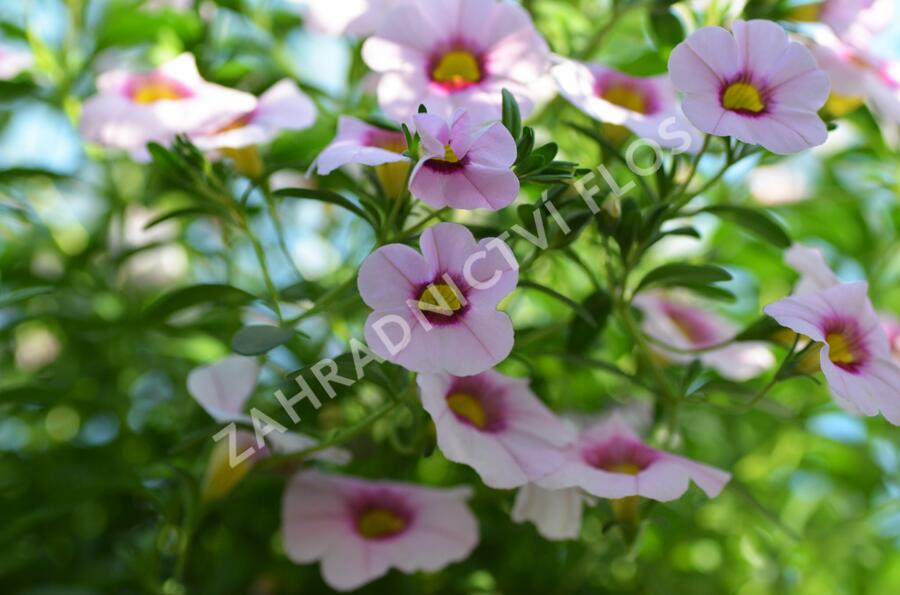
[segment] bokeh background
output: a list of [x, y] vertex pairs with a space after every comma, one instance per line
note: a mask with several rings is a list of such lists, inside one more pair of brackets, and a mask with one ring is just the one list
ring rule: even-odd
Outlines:
[[[280, 500], [288, 469], [255, 470], [208, 512], [184, 552], [184, 519], [207, 463], [216, 426], [187, 394], [184, 381], [190, 369], [229, 354], [231, 338], [242, 325], [272, 316], [262, 305], [235, 291], [160, 305], [159, 296], [188, 285], [216, 282], [262, 296], [265, 290], [249, 242], [223, 235], [216, 221], [201, 217], [144, 228], [154, 217], [193, 200], [157, 170], [82, 145], [74, 122], [98, 72], [113, 66], [148, 67], [190, 50], [208, 80], [258, 93], [283, 76], [296, 79], [318, 104], [319, 118], [312, 129], [282, 135], [263, 155], [281, 184], [309, 184], [301, 175], [333, 135], [338, 113], [370, 116], [376, 105], [358, 90], [365, 74], [355, 41], [308, 31], [296, 3], [274, 0], [208, 0], [185, 12], [123, 0], [1, 0], [0, 41], [34, 53], [33, 72], [0, 84], [0, 552], [0, 592], [39, 595], [162, 593], [238, 594], [327, 593], [316, 566], [295, 566], [283, 555], [280, 539]], [[487, 593], [893, 594], [900, 590], [900, 432], [882, 420], [853, 418], [833, 406], [825, 388], [805, 378], [780, 384], [763, 407], [742, 414], [729, 391], [713, 389], [684, 408], [684, 454], [734, 472], [734, 482], [713, 501], [693, 489], [678, 502], [652, 507], [636, 544], [609, 529], [610, 510], [605, 503], [589, 510], [580, 541], [556, 543], [543, 540], [530, 525], [510, 522], [511, 493], [486, 489], [471, 470], [431, 453], [407, 453], [398, 447], [411, 421], [400, 414], [383, 420], [348, 446], [357, 454], [351, 473], [441, 485], [479, 485], [473, 507], [481, 523], [482, 543], [471, 557], [436, 574], [408, 576], [395, 572], [362, 590], [366, 593]], [[897, 130], [882, 130], [864, 108], [839, 121], [827, 145], [787, 159], [754, 157], [717, 188], [732, 204], [763, 205], [784, 222], [792, 237], [822, 248], [844, 280], [868, 279], [877, 308], [900, 313], [900, 159], [896, 150]], [[285, 301], [301, 308], [351, 277], [375, 241], [369, 228], [346, 213], [311, 201], [287, 200], [276, 205], [287, 245], [281, 246], [262, 197], [250, 194], [253, 221]], [[577, 417], [594, 416], [621, 402], [648, 413], [651, 400], [608, 374], [558, 358], [574, 320], [570, 310], [538, 293], [518, 291], [507, 305], [518, 332], [515, 355], [502, 369], [532, 376], [534, 389], [556, 410]], [[727, 267], [737, 303], [712, 306], [748, 325], [765, 305], [788, 294], [796, 275], [783, 265], [781, 252], [714, 218], [694, 220], [703, 237], [670, 242], [646, 263], [698, 258]], [[302, 323], [305, 334], [270, 353], [254, 404], [278, 417], [272, 394], [288, 372], [346, 351], [350, 337], [360, 337], [365, 308], [349, 294], [337, 306]], [[671, 2], [646, 2], [619, 19], [592, 57], [635, 74], [664, 73], [667, 53], [676, 42], [654, 28], [651, 15]], [[610, 1], [535, 0], [526, 3], [554, 51], [576, 56], [610, 15]], [[537, 112], [531, 123], [541, 139], [557, 141], [564, 157], [589, 166], [598, 163], [599, 151], [561, 123], [587, 119], [558, 98]], [[362, 382], [304, 420], [303, 430], [319, 436], [358, 419], [385, 397], [383, 387]], [[558, 249], [536, 260], [528, 276], [578, 300], [591, 292], [585, 277]], [[631, 345], [613, 324], [592, 349], [612, 361], [626, 360]], [[459, 217], [464, 222], [501, 230], [517, 222], [513, 208], [500, 214]], [[714, 0], [682, 3], [685, 14], [714, 15], [743, 8]], [[883, 55], [900, 56], [900, 24], [895, 23], [876, 42]], [[591, 267], [602, 264], [600, 243], [585, 240], [570, 247]], [[779, 2], [753, 1], [746, 10], [764, 14]], [[321, 184], [344, 190], [348, 181], [336, 173]], [[188, 564], [183, 583], [172, 579], [180, 559]], [[247, 181], [232, 180], [235, 194], [243, 193]], [[701, 171], [717, 169], [714, 155]]]

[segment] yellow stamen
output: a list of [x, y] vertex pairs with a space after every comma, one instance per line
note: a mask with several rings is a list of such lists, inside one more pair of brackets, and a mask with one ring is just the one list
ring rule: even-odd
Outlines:
[[485, 411], [478, 398], [469, 393], [451, 393], [447, 398], [447, 402], [449, 407], [454, 413], [468, 421], [477, 428], [484, 429], [487, 423], [487, 416]]
[[627, 85], [613, 85], [603, 90], [601, 93], [602, 98], [611, 103], [633, 112], [644, 114], [647, 110], [647, 103], [643, 94], [639, 91]]
[[729, 85], [722, 96], [722, 106], [726, 109], [737, 111], [746, 111], [754, 113], [762, 112], [765, 108], [761, 95], [758, 89], [750, 83], [742, 82], [737, 82]]
[[357, 529], [362, 536], [368, 539], [375, 539], [392, 535], [400, 532], [406, 527], [406, 521], [396, 514], [388, 510], [379, 508], [373, 508], [363, 513], [357, 520]]
[[631, 475], [636, 475], [642, 471], [640, 467], [632, 463], [625, 462], [611, 465], [604, 467], [603, 469], [609, 472], [626, 474]]
[[472, 83], [481, 80], [482, 75], [476, 57], [468, 51], [454, 50], [443, 55], [432, 73], [433, 80], [444, 83], [448, 83], [454, 86], [463, 86], [467, 83]]
[[459, 296], [454, 288], [444, 283], [438, 283], [427, 286], [420, 296], [418, 305], [420, 310], [448, 314], [459, 310], [463, 307]]
[[442, 160], [449, 163], [458, 163], [459, 159], [456, 155], [451, 146], [449, 144], [444, 147], [445, 154]]
[[182, 98], [182, 94], [176, 86], [164, 80], [148, 80], [137, 87], [132, 94], [133, 101], [140, 104], [149, 104], [165, 100], [177, 100]]
[[833, 363], [840, 364], [852, 364], [856, 363], [857, 359], [850, 342], [844, 333], [840, 332], [833, 332], [826, 335], [826, 341], [829, 346], [829, 358]]

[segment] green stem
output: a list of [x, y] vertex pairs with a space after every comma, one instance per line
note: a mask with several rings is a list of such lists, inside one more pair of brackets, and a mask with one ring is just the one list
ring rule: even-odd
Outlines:
[[283, 323], [283, 316], [279, 302], [279, 294], [271, 275], [265, 255], [264, 249], [259, 239], [252, 230], [250, 223], [242, 217], [241, 222], [241, 226], [252, 245], [258, 262], [260, 266], [264, 281], [273, 304], [274, 310], [280, 323]]
[[284, 229], [278, 212], [276, 199], [271, 193], [268, 181], [267, 179], [261, 186], [263, 191], [270, 219], [271, 219], [275, 228], [279, 247], [287, 261], [289, 262], [297, 276], [302, 281], [303, 275], [299, 269], [293, 257], [287, 244]]

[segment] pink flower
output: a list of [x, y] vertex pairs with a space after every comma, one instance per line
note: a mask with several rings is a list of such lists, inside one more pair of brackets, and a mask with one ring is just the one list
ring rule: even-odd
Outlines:
[[844, 43], [833, 36], [821, 33], [816, 36], [816, 43], [810, 46], [811, 51], [820, 66], [827, 74], [831, 82], [831, 93], [826, 107], [836, 116], [841, 116], [866, 102], [879, 117], [893, 124], [900, 124], [900, 62], [883, 59], [864, 50]]
[[732, 136], [745, 143], [761, 145], [772, 152], [782, 154], [794, 153], [824, 143], [828, 132], [816, 112], [826, 101], [829, 89], [828, 76], [818, 68], [810, 52], [801, 44], [790, 41], [785, 31], [773, 22], [761, 20], [739, 21], [733, 23], [733, 35], [721, 27], [705, 27], [696, 31], [674, 49], [669, 60], [670, 75], [676, 88], [686, 94], [683, 109], [689, 120], [703, 132], [719, 136]]
[[[655, 351], [670, 361], [686, 363], [698, 358], [705, 365], [714, 369], [724, 378], [740, 382], [753, 378], [775, 365], [774, 357], [763, 342], [738, 342], [716, 349], [706, 350], [710, 347], [729, 341], [737, 334], [738, 328], [734, 323], [712, 312], [672, 300], [657, 292], [646, 292], [638, 295], [633, 302], [643, 313], [642, 328], [647, 335], [663, 345], [654, 344]], [[684, 353], [683, 350], [696, 350], [696, 353]], [[678, 350], [666, 349], [666, 344]]]
[[494, 211], [509, 205], [517, 197], [520, 185], [516, 175], [511, 168], [516, 159], [516, 144], [508, 130], [497, 121], [474, 132], [469, 114], [462, 110], [455, 113], [448, 122], [434, 115], [422, 114], [415, 115], [415, 124], [421, 139], [422, 153], [410, 179], [410, 192], [434, 208], [452, 207], [462, 209], [486, 208]]
[[518, 487], [544, 476], [558, 468], [563, 461], [561, 448], [574, 441], [576, 435], [547, 408], [530, 390], [526, 379], [514, 379], [489, 369], [481, 374], [465, 377], [455, 377], [448, 374], [421, 374], [417, 378], [423, 406], [435, 422], [438, 447], [447, 459], [471, 466], [488, 486], [500, 489]]
[[[225, 424], [233, 422], [247, 426], [254, 426], [253, 418], [243, 412], [246, 405], [257, 385], [259, 367], [255, 359], [237, 355], [232, 355], [212, 364], [198, 367], [190, 372], [187, 381], [188, 392], [207, 413], [217, 422]], [[298, 452], [316, 445], [316, 440], [300, 433], [274, 431], [266, 435], [273, 449], [279, 453], [287, 453]], [[310, 458], [337, 464], [347, 464], [350, 460], [352, 454], [342, 448], [329, 448], [312, 454]], [[244, 452], [252, 439], [256, 451], [253, 455], [268, 456], [267, 447], [260, 448], [253, 433], [237, 432], [240, 443], [248, 443], [238, 452]]]
[[363, 58], [370, 68], [381, 74], [377, 93], [380, 106], [391, 117], [399, 121], [408, 121], [422, 103], [430, 113], [447, 117], [460, 108], [468, 109], [476, 123], [500, 118], [501, 90], [506, 87], [517, 99], [525, 116], [531, 111], [534, 101], [544, 89], [537, 83], [546, 75], [549, 65], [549, 51], [546, 43], [537, 32], [527, 12], [517, 5], [489, 0], [444, 0], [440, 2], [419, 0], [399, 6], [387, 16], [375, 36], [367, 40], [363, 48]]
[[900, 425], [900, 368], [891, 359], [890, 347], [884, 331], [867, 296], [868, 284], [861, 282], [839, 285], [811, 293], [793, 296], [767, 306], [764, 311], [782, 325], [822, 345], [820, 353], [820, 366], [839, 405], [848, 411], [867, 416], [882, 414], [894, 425]]
[[824, 0], [819, 9], [819, 19], [833, 30], [842, 39], [851, 40], [857, 43], [867, 43], [876, 34], [889, 27], [894, 16], [894, 0]]
[[336, 169], [351, 164], [359, 164], [369, 166], [377, 166], [385, 164], [409, 161], [403, 154], [407, 147], [403, 133], [377, 127], [349, 116], [340, 116], [338, 123], [337, 134], [333, 141], [319, 154], [312, 167], [319, 175], [327, 175]]
[[236, 149], [268, 143], [275, 139], [279, 133], [285, 130], [302, 130], [312, 125], [316, 116], [316, 107], [306, 94], [302, 92], [294, 81], [285, 78], [274, 85], [259, 97], [257, 105], [252, 109], [229, 122], [211, 129], [198, 132], [192, 140], [200, 148], [205, 150], [222, 149]]
[[321, 562], [322, 577], [329, 586], [340, 591], [353, 590], [385, 574], [392, 567], [407, 573], [437, 570], [469, 556], [479, 539], [477, 521], [465, 503], [471, 493], [468, 488], [436, 489], [409, 484], [384, 481], [370, 481], [309, 471], [294, 476], [284, 493], [282, 511], [284, 548], [289, 558], [297, 563]]
[[593, 499], [578, 488], [568, 488], [556, 490], [548, 490], [533, 484], [527, 484], [518, 490], [511, 515], [513, 521], [519, 523], [529, 521], [533, 523], [542, 537], [549, 540], [558, 540], [577, 539], [581, 529], [583, 504], [593, 504]]
[[81, 129], [85, 139], [108, 147], [127, 150], [135, 160], [146, 161], [150, 158], [146, 146], [149, 142], [168, 144], [179, 133], [190, 133], [222, 127], [253, 111], [257, 104], [256, 98], [249, 94], [209, 83], [200, 78], [193, 55], [185, 53], [151, 72], [135, 73], [118, 70], [105, 73], [97, 79], [98, 94], [88, 99], [83, 106]]
[[350, 35], [360, 37], [371, 35], [378, 29], [387, 14], [395, 7], [413, 1], [411, 0], [306, 0], [306, 11], [304, 17], [304, 24], [310, 29], [317, 32], [333, 35]]
[[0, 46], [0, 80], [9, 80], [14, 78], [27, 69], [31, 68], [34, 60], [32, 54], [28, 51], [8, 46]]
[[385, 359], [418, 373], [447, 373], [458, 376], [478, 374], [496, 365], [510, 353], [514, 340], [512, 323], [507, 315], [496, 310], [498, 303], [516, 287], [519, 267], [511, 250], [501, 239], [489, 238], [476, 242], [470, 231], [460, 224], [442, 223], [425, 230], [420, 239], [422, 254], [405, 245], [393, 244], [382, 247], [371, 254], [362, 265], [358, 277], [358, 287], [364, 302], [374, 310], [365, 323], [365, 337], [370, 348]]
[[892, 354], [892, 357], [896, 365], [900, 366], [900, 319], [888, 314], [881, 314], [880, 319], [882, 327], [888, 339]]
[[560, 469], [536, 483], [541, 487], [554, 490], [578, 487], [597, 497], [617, 499], [636, 496], [662, 501], [674, 500], [684, 494], [692, 479], [710, 498], [718, 495], [730, 479], [729, 473], [645, 445], [621, 417], [614, 415], [583, 433], [578, 442], [566, 450], [566, 461]]
[[804, 295], [839, 285], [841, 281], [834, 273], [828, 265], [822, 252], [817, 248], [798, 243], [794, 243], [785, 253], [784, 258], [785, 263], [799, 273], [800, 277], [794, 288], [793, 295]]
[[598, 64], [585, 64], [566, 60], [552, 69], [552, 73], [563, 96], [586, 114], [603, 123], [606, 136], [615, 141], [625, 140], [629, 131], [640, 137], [653, 140], [663, 147], [696, 152], [702, 144], [702, 135], [684, 116], [677, 101], [674, 88], [668, 76], [642, 77], [632, 76]]

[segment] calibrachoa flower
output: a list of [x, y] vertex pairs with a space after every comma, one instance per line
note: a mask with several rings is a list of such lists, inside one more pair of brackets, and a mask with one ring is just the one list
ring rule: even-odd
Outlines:
[[[242, 411], [257, 385], [259, 367], [255, 359], [237, 355], [232, 355], [212, 364], [198, 367], [189, 374], [187, 381], [188, 392], [207, 413], [216, 421], [223, 424], [233, 422], [253, 426], [253, 418]], [[273, 431], [266, 436], [275, 451], [281, 453], [297, 452], [316, 445], [316, 440], [300, 433]], [[346, 464], [352, 458], [349, 452], [340, 448], [329, 448], [312, 454], [310, 458], [338, 464]], [[260, 449], [253, 434], [248, 433], [241, 439], [242, 432], [237, 432], [240, 439], [254, 446], [256, 457], [268, 455], [267, 448]], [[247, 440], [247, 436], [253, 439], [252, 444]]]
[[519, 523], [530, 521], [535, 525], [540, 535], [549, 540], [565, 540], [578, 538], [581, 527], [583, 505], [593, 503], [592, 499], [579, 488], [567, 488], [556, 490], [548, 490], [533, 484], [527, 484], [518, 490], [511, 515], [513, 521]]
[[511, 168], [516, 159], [516, 144], [508, 130], [498, 121], [473, 132], [470, 114], [460, 109], [448, 121], [430, 114], [415, 115], [415, 126], [421, 138], [421, 158], [414, 170], [410, 180], [410, 192], [434, 208], [452, 207], [459, 209], [485, 208], [495, 210], [505, 207], [514, 201], [520, 188], [518, 178]]
[[348, 165], [357, 164], [375, 167], [378, 177], [388, 196], [397, 197], [403, 189], [411, 164], [408, 158], [402, 154], [408, 149], [403, 132], [378, 127], [349, 116], [339, 117], [336, 137], [319, 155], [310, 169], [321, 175], [327, 175], [336, 169]]
[[9, 46], [0, 46], [0, 80], [8, 80], [14, 78], [24, 71], [30, 68], [33, 63], [33, 57], [31, 53], [27, 51]]
[[516, 287], [519, 267], [511, 250], [501, 239], [487, 238], [477, 242], [466, 227], [452, 223], [441, 223], [426, 230], [420, 237], [421, 255], [406, 245], [394, 244], [381, 247], [370, 255], [362, 265], [358, 277], [358, 288], [365, 303], [374, 310], [365, 323], [365, 338], [370, 348], [382, 357], [415, 372], [426, 373], [444, 372], [459, 376], [478, 374], [496, 365], [510, 353], [514, 340], [512, 323], [506, 314], [496, 310], [498, 303]]
[[900, 319], [883, 313], [880, 317], [882, 327], [888, 339], [893, 359], [896, 365], [900, 366]]
[[867, 43], [872, 36], [890, 26], [894, 15], [894, 6], [895, 0], [826, 0], [819, 5], [818, 20], [827, 25], [839, 36], [843, 39], [852, 40], [857, 43]]
[[333, 35], [340, 35], [344, 34], [361, 37], [373, 34], [379, 27], [390, 10], [395, 7], [413, 0], [305, 0], [304, 24], [313, 31]]
[[289, 558], [298, 563], [321, 562], [322, 577], [330, 587], [343, 591], [352, 590], [383, 575], [392, 567], [407, 573], [437, 570], [469, 556], [479, 539], [477, 521], [465, 503], [471, 493], [468, 488], [434, 489], [410, 484], [385, 481], [370, 481], [309, 471], [293, 477], [284, 493], [282, 511], [284, 548]]
[[733, 22], [732, 33], [720, 27], [705, 27], [696, 31], [674, 49], [669, 59], [669, 72], [675, 87], [686, 95], [683, 105], [684, 114], [700, 131], [719, 136], [732, 136], [745, 143], [761, 145], [774, 153], [789, 154], [824, 143], [827, 137], [827, 128], [817, 113], [828, 97], [829, 83], [827, 75], [820, 69], [807, 48], [789, 39], [787, 34], [778, 24], [763, 20], [739, 21]]
[[554, 490], [578, 487], [597, 497], [616, 499], [638, 496], [661, 501], [673, 500], [683, 495], [692, 479], [709, 497], [716, 497], [731, 478], [729, 473], [645, 445], [623, 419], [614, 414], [606, 420], [584, 432], [576, 444], [566, 449], [566, 462], [555, 472], [536, 483], [541, 487]]
[[[715, 313], [670, 299], [658, 292], [647, 292], [638, 295], [633, 302], [643, 313], [642, 328], [647, 335], [663, 344], [654, 344], [653, 349], [665, 359], [680, 363], [686, 363], [699, 358], [702, 363], [714, 369], [724, 378], [740, 382], [757, 376], [774, 365], [774, 357], [763, 342], [737, 342], [716, 349], [704, 351], [710, 347], [729, 341], [737, 334], [738, 328], [735, 324]], [[684, 353], [666, 348], [665, 344], [680, 350], [698, 350], [694, 353]]]
[[640, 77], [632, 76], [598, 64], [585, 64], [566, 60], [552, 69], [552, 73], [563, 96], [588, 115], [603, 123], [605, 135], [615, 141], [623, 141], [631, 131], [638, 136], [652, 140], [665, 148], [677, 148], [681, 151], [698, 151], [702, 143], [702, 135], [683, 115], [675, 95], [675, 90], [668, 76]]
[[820, 353], [820, 366], [839, 405], [849, 411], [870, 417], [881, 412], [892, 424], [900, 425], [900, 368], [892, 360], [887, 337], [867, 296], [868, 285], [863, 282], [839, 285], [818, 291], [790, 297], [767, 306], [764, 311], [782, 325], [822, 345]]
[[505, 88], [515, 95], [524, 116], [532, 110], [533, 102], [543, 91], [540, 84], [549, 67], [549, 51], [545, 41], [536, 31], [528, 13], [518, 5], [490, 0], [418, 0], [398, 7], [388, 15], [375, 35], [366, 41], [363, 47], [363, 58], [370, 68], [381, 74], [377, 93], [380, 106], [390, 116], [398, 121], [407, 120], [424, 103], [430, 113], [448, 117], [459, 108], [467, 108], [476, 123], [500, 118], [501, 90]]
[[105, 73], [97, 79], [98, 94], [88, 99], [83, 106], [81, 130], [86, 140], [110, 147], [129, 151], [134, 159], [145, 161], [150, 158], [146, 146], [148, 142], [169, 143], [176, 134], [218, 129], [253, 111], [257, 104], [256, 98], [249, 94], [206, 82], [200, 77], [193, 55], [185, 53], [151, 72], [136, 73], [120, 70]]
[[487, 486], [500, 489], [518, 487], [544, 476], [558, 468], [563, 461], [561, 448], [574, 441], [576, 435], [542, 403], [530, 390], [527, 379], [516, 379], [491, 370], [473, 376], [456, 377], [445, 374], [420, 374], [417, 379], [423, 406], [435, 422], [438, 447], [448, 460], [472, 466]]
[[803, 295], [829, 288], [841, 284], [841, 281], [829, 267], [822, 252], [817, 248], [798, 243], [794, 243], [791, 247], [786, 250], [784, 256], [784, 262], [801, 275], [794, 288], [793, 295]]

